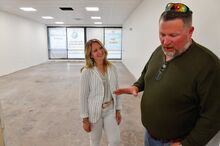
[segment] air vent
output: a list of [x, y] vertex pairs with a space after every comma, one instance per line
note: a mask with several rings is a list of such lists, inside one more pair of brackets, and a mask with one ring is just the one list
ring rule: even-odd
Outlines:
[[82, 19], [82, 18], [73, 18], [77, 21], [83, 20]]
[[58, 7], [63, 11], [73, 11], [73, 8], [69, 7]]

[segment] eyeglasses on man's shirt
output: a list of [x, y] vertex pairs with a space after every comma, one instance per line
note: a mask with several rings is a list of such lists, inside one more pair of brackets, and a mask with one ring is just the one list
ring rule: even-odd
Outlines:
[[162, 75], [162, 74], [167, 67], [167, 62], [164, 62], [160, 68], [156, 76], [155, 77], [155, 78], [157, 81], [161, 79]]
[[168, 11], [181, 12], [183, 13], [190, 12], [192, 11], [188, 8], [190, 7], [188, 7], [184, 4], [180, 3], [168, 3], [166, 7], [165, 11]]

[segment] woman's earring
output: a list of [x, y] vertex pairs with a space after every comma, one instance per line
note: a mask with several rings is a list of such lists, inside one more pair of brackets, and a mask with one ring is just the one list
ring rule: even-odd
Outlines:
[[94, 65], [94, 63], [93, 58], [90, 58], [90, 64], [93, 65]]

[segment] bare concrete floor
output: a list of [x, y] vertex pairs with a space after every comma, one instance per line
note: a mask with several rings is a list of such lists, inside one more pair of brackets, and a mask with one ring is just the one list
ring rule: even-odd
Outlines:
[[[29, 68], [6, 76], [0, 77], [0, 89], [1, 111], [1, 115], [4, 125], [5, 146], [89, 146], [89, 141], [88, 134], [83, 131], [79, 114], [79, 85], [80, 69], [84, 64], [80, 62], [68, 62], [64, 61], [62, 62], [50, 62]], [[140, 97], [135, 97], [128, 95], [123, 95], [123, 108], [122, 112], [123, 120], [120, 126], [121, 132], [121, 146], [143, 146], [143, 134], [144, 129], [140, 120]], [[122, 88], [130, 85], [136, 80], [128, 71], [122, 63], [115, 63], [118, 69], [119, 77], [119, 83]], [[103, 136], [102, 146], [106, 146], [106, 140]]]
[[[0, 77], [0, 100], [1, 106], [0, 113], [4, 131], [5, 146], [89, 146], [89, 141], [88, 134], [83, 131], [79, 114], [79, 85], [80, 69], [83, 65], [83, 63], [70, 61], [71, 62], [62, 61], [60, 62], [49, 62], [23, 70], [17, 72], [6, 76]], [[123, 120], [120, 126], [121, 132], [121, 146], [143, 146], [143, 141], [144, 129], [140, 120], [140, 105], [141, 95], [134, 97], [130, 95], [122, 95], [123, 103], [123, 108], [122, 112]], [[113, 63], [117, 66], [119, 77], [119, 83], [120, 87], [126, 87], [132, 84], [135, 80], [123, 64], [117, 62]], [[220, 146], [220, 131], [209, 143], [207, 146]], [[101, 146], [107, 146], [105, 136], [103, 137]]]

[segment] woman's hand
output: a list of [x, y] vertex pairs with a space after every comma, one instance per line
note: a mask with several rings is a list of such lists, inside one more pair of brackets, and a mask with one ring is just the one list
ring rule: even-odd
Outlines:
[[91, 124], [88, 118], [84, 118], [83, 121], [83, 129], [87, 132], [91, 132]]
[[122, 118], [120, 110], [116, 110], [116, 119], [118, 126], [121, 122]]

